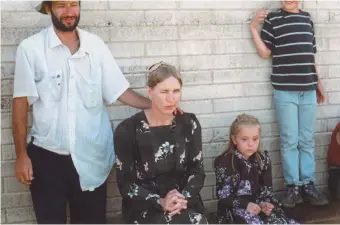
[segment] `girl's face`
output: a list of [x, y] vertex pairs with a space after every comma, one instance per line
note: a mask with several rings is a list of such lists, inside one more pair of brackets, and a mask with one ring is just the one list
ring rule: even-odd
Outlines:
[[237, 146], [237, 150], [247, 159], [256, 152], [258, 151], [260, 140], [260, 130], [259, 126], [253, 125], [249, 125], [251, 126], [240, 126], [238, 131], [236, 135], [232, 135], [232, 138], [233, 144]]

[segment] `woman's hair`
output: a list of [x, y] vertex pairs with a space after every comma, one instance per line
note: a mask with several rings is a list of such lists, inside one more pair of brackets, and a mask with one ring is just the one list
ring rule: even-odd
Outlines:
[[161, 61], [161, 62], [151, 65], [148, 69], [148, 78], [147, 87], [148, 85], [151, 89], [153, 88], [158, 84], [162, 82], [167, 79], [167, 78], [172, 77], [176, 78], [180, 84], [181, 87], [182, 85], [182, 81], [180, 73], [179, 73], [175, 67], [171, 65]]
[[[261, 129], [259, 120], [255, 117], [251, 115], [245, 114], [241, 114], [236, 117], [236, 118], [232, 123], [229, 134], [228, 145], [226, 149], [222, 154], [223, 155], [227, 153], [231, 150], [236, 148], [236, 147], [232, 140], [232, 136], [236, 136], [240, 130], [241, 126], [258, 126], [261, 133]], [[261, 169], [262, 167], [262, 162], [260, 154], [259, 149], [255, 152], [255, 156], [257, 160], [260, 167]], [[235, 156], [233, 151], [232, 154], [232, 167], [235, 171], [234, 164], [234, 158]]]

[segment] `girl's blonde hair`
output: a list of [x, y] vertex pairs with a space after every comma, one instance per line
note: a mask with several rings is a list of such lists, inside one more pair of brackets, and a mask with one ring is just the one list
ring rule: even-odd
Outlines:
[[147, 84], [151, 89], [155, 87], [158, 84], [162, 82], [167, 79], [167, 78], [172, 77], [176, 78], [180, 84], [181, 88], [182, 86], [182, 79], [180, 74], [175, 67], [169, 64], [162, 61], [161, 62], [151, 65], [148, 69], [148, 80]]
[[[259, 120], [255, 117], [251, 115], [247, 114], [241, 114], [236, 117], [236, 118], [232, 123], [229, 134], [228, 145], [224, 152], [221, 154], [223, 155], [227, 153], [231, 150], [236, 148], [232, 140], [232, 136], [236, 136], [240, 130], [241, 126], [258, 126], [261, 134], [261, 129]], [[260, 153], [259, 147], [260, 149], [260, 144], [258, 148], [259, 149], [255, 152], [255, 156], [257, 160], [260, 167], [261, 169], [263, 165], [261, 158]], [[235, 156], [233, 151], [232, 154], [232, 167], [235, 171], [234, 164], [234, 158]]]

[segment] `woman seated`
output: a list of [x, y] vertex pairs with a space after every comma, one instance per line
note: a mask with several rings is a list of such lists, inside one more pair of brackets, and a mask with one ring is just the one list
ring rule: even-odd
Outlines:
[[178, 114], [173, 114], [179, 104], [182, 84], [181, 76], [174, 66], [161, 62], [150, 67], [148, 73], [148, 95], [152, 102], [152, 108], [142, 111], [125, 120], [117, 127], [114, 138], [116, 157], [116, 170], [118, 187], [122, 196], [122, 211], [125, 222], [130, 223], [177, 224], [192, 224], [207, 223], [202, 200], [200, 196], [200, 191], [203, 187], [205, 176], [203, 165], [202, 151], [201, 128], [196, 116], [190, 113]]

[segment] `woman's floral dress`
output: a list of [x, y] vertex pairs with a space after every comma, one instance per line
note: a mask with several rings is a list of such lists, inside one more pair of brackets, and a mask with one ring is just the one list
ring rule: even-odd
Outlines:
[[[203, 203], [200, 196], [200, 192], [204, 184], [205, 174], [203, 166], [201, 128], [199, 122], [194, 114], [185, 113], [182, 115], [176, 115], [173, 120], [171, 125], [165, 126], [150, 127], [144, 112], [142, 111], [127, 119], [120, 124], [115, 131], [115, 135], [114, 139], [116, 156], [116, 171], [118, 187], [122, 196], [122, 210], [124, 219], [128, 223], [174, 224], [179, 223], [194, 224], [207, 223], [204, 213]], [[174, 189], [176, 189], [185, 196], [188, 201], [188, 209], [181, 211], [181, 214], [172, 216], [164, 212], [159, 202], [160, 198], [164, 198], [168, 192]]]

